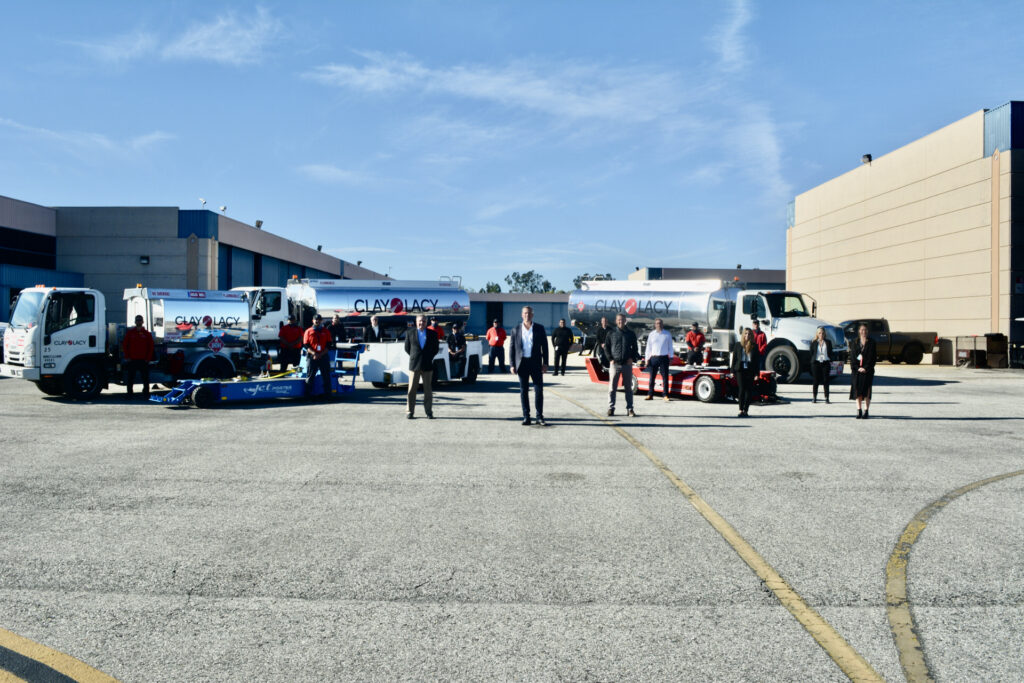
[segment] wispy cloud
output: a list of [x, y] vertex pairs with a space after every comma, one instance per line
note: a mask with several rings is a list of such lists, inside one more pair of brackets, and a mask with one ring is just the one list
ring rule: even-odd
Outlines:
[[536, 208], [550, 205], [551, 201], [543, 197], [537, 196], [520, 196], [509, 199], [490, 203], [478, 210], [475, 215], [478, 220], [491, 220], [507, 213], [524, 208]]
[[281, 23], [264, 8], [257, 8], [255, 16], [240, 17], [234, 11], [217, 17], [210, 22], [193, 24], [180, 36], [164, 47], [161, 53], [163, 58], [212, 61], [237, 66], [261, 62], [266, 45], [281, 32]]
[[77, 131], [58, 131], [40, 127], [31, 126], [5, 118], [0, 118], [0, 126], [16, 130], [36, 139], [59, 143], [71, 152], [99, 152], [118, 155], [125, 155], [142, 152], [162, 142], [174, 139], [174, 135], [160, 131], [156, 131], [142, 135], [119, 140], [114, 139], [100, 133]]
[[355, 186], [369, 184], [374, 178], [368, 174], [341, 168], [331, 164], [309, 164], [300, 166], [297, 170], [311, 180], [327, 184], [337, 184]]
[[599, 119], [640, 123], [652, 121], [679, 106], [680, 83], [673, 72], [639, 66], [613, 66], [578, 63], [549, 63], [524, 60], [497, 67], [485, 65], [461, 65], [439, 68], [431, 68], [404, 54], [389, 55], [378, 52], [357, 52], [362, 64], [330, 64], [319, 66], [306, 74], [307, 78], [327, 85], [372, 93], [380, 93], [412, 90], [430, 94], [440, 94], [478, 100], [570, 119]]
[[719, 65], [723, 71], [734, 73], [739, 71], [748, 65], [747, 42], [744, 32], [753, 17], [748, 0], [733, 0], [727, 21], [710, 35], [710, 39], [715, 50], [718, 54], [720, 60]]
[[158, 50], [159, 42], [155, 34], [143, 31], [135, 31], [112, 38], [104, 43], [82, 42], [72, 42], [71, 44], [78, 46], [100, 61], [117, 64], [131, 61], [154, 53]]
[[177, 35], [138, 30], [113, 37], [104, 42], [72, 42], [100, 61], [119, 64], [150, 57], [171, 61], [210, 61], [233, 66], [242, 66], [261, 62], [268, 47], [283, 31], [281, 22], [264, 8], [257, 8], [254, 14], [242, 15], [232, 11], [222, 14], [204, 22], [196, 22]]
[[500, 236], [509, 234], [513, 232], [511, 228], [496, 225], [486, 224], [463, 225], [462, 231], [471, 237], [478, 238], [483, 238]]

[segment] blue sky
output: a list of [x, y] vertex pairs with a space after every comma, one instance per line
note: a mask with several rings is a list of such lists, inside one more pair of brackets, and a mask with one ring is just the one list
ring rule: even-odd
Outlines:
[[610, 272], [621, 279], [637, 266], [784, 268], [786, 204], [797, 194], [856, 166], [862, 153], [882, 154], [977, 110], [1022, 97], [1024, 4], [1017, 2], [734, 2], [268, 2], [258, 5], [210, 2], [4, 2], [0, 40], [0, 194], [45, 205], [177, 206], [191, 208], [227, 206], [227, 215], [279, 234], [397, 277], [419, 279], [457, 273], [473, 289], [513, 271], [535, 270], [562, 288], [581, 272]]

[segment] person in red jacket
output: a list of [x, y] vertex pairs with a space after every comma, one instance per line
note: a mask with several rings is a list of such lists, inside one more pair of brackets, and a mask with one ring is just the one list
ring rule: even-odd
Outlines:
[[687, 356], [687, 365], [700, 365], [703, 361], [704, 346], [706, 341], [705, 335], [701, 332], [700, 327], [698, 322], [693, 322], [691, 329], [685, 336], [685, 341], [688, 347]]
[[760, 368], [762, 371], [765, 367], [765, 356], [767, 344], [767, 340], [766, 333], [760, 329], [760, 322], [755, 316], [752, 320], [752, 331], [753, 339], [758, 349], [760, 360]]
[[330, 350], [334, 348], [334, 339], [332, 334], [322, 323], [322, 316], [318, 314], [313, 317], [313, 326], [306, 330], [303, 339], [303, 346], [307, 352], [308, 365], [305, 386], [305, 394], [307, 398], [311, 396], [314, 379], [318, 372], [321, 377], [325, 396], [331, 395], [332, 391], [331, 383]]
[[133, 395], [133, 386], [136, 372], [141, 374], [144, 398], [148, 399], [150, 394], [149, 363], [154, 357], [154, 343], [152, 335], [143, 325], [144, 317], [138, 314], [135, 318], [135, 326], [127, 330], [122, 342], [122, 348], [124, 363], [125, 382], [127, 386], [127, 392], [129, 396]]
[[281, 372], [287, 370], [289, 365], [299, 365], [300, 353], [303, 343], [303, 331], [301, 327], [296, 324], [295, 316], [289, 314], [287, 323], [280, 328], [279, 333], [279, 356], [278, 356]]
[[490, 352], [489, 356], [488, 369], [489, 374], [493, 373], [495, 361], [499, 361], [501, 373], [506, 373], [504, 344], [507, 336], [506, 331], [502, 328], [498, 319], [492, 320], [492, 327], [487, 330], [486, 337]]

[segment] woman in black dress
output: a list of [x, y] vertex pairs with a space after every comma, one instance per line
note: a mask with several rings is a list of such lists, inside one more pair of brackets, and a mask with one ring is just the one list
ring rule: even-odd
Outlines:
[[818, 327], [815, 339], [811, 342], [810, 349], [811, 366], [813, 383], [812, 395], [814, 404], [817, 402], [818, 389], [819, 385], [823, 385], [825, 403], [829, 403], [829, 384], [831, 371], [832, 351], [832, 344], [825, 334], [824, 327]]
[[754, 378], [760, 366], [760, 356], [757, 346], [754, 342], [750, 328], [745, 328], [742, 333], [741, 340], [734, 344], [732, 352], [732, 370], [736, 377], [738, 385], [739, 417], [747, 417], [750, 403], [752, 399]]
[[[850, 395], [850, 400], [856, 399], [858, 407], [857, 419], [868, 419], [874, 373], [877, 355], [875, 342], [868, 337], [867, 325], [861, 324], [858, 331], [858, 338], [854, 339], [850, 347], [851, 384]], [[863, 402], [863, 412], [861, 408]]]

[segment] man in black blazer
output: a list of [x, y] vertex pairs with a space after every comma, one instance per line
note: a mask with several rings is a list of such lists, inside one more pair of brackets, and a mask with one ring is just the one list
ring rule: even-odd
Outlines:
[[534, 386], [537, 424], [542, 426], [546, 424], [543, 415], [543, 377], [547, 370], [549, 356], [547, 335], [542, 325], [533, 322], [534, 313], [532, 307], [524, 306], [522, 310], [522, 323], [513, 328], [509, 337], [510, 371], [519, 377], [523, 422], [523, 426], [531, 424], [529, 401], [529, 384], [532, 379]]
[[367, 343], [374, 343], [383, 341], [383, 330], [380, 325], [378, 316], [375, 315], [370, 318], [370, 325], [366, 330], [364, 337], [364, 341]]
[[432, 406], [432, 389], [433, 361], [439, 350], [439, 341], [435, 332], [427, 328], [426, 319], [424, 315], [418, 315], [416, 319], [416, 327], [406, 332], [405, 349], [409, 356], [409, 370], [411, 374], [407, 399], [407, 419], [413, 419], [418, 386], [422, 380], [424, 395], [424, 408], [428, 419], [433, 419]]

